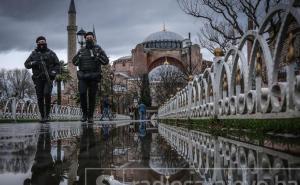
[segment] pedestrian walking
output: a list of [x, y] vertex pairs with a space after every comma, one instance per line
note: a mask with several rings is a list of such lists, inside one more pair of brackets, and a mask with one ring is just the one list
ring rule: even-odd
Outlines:
[[72, 61], [74, 65], [79, 67], [79, 71], [77, 71], [77, 75], [79, 82], [78, 87], [80, 94], [80, 100], [82, 115], [81, 121], [84, 122], [88, 120], [88, 123], [93, 123], [93, 118], [95, 106], [97, 90], [98, 88], [98, 84], [101, 78], [101, 65], [106, 65], [110, 62], [107, 56], [100, 46], [95, 44], [95, 38], [93, 32], [86, 32], [85, 37], [86, 45], [77, 52]]
[[39, 36], [36, 40], [37, 47], [35, 48], [27, 59], [24, 64], [27, 69], [32, 69], [32, 79], [35, 85], [35, 87], [40, 115], [40, 122], [42, 123], [46, 122], [50, 120], [51, 98], [51, 94], [53, 86], [53, 81], [58, 73], [59, 72], [60, 64], [58, 59], [55, 53], [50, 49], [47, 46], [46, 38], [43, 36]]

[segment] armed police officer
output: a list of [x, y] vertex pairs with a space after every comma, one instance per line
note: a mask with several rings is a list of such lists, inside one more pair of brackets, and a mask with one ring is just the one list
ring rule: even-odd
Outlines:
[[45, 122], [49, 121], [50, 117], [49, 117], [51, 105], [51, 94], [53, 85], [53, 81], [55, 77], [59, 71], [60, 65], [59, 61], [55, 53], [47, 47], [46, 37], [40, 35], [36, 40], [37, 47], [31, 54], [25, 62], [24, 66], [28, 69], [32, 69], [32, 79], [34, 83], [38, 102], [39, 111], [41, 116], [40, 122]]
[[74, 57], [72, 61], [74, 65], [79, 67], [79, 71], [77, 71], [77, 76], [79, 81], [78, 86], [80, 94], [80, 100], [82, 112], [83, 113], [81, 121], [84, 122], [88, 120], [89, 123], [93, 123], [93, 118], [95, 105], [96, 97], [98, 86], [98, 82], [100, 82], [101, 76], [101, 65], [106, 65], [109, 63], [109, 59], [101, 47], [95, 44], [95, 40], [93, 32], [87, 32], [85, 35], [85, 39], [86, 43], [85, 47], [81, 48]]

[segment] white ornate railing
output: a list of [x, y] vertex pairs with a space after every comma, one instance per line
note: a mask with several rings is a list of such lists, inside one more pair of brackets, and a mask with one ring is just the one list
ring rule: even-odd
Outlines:
[[204, 180], [205, 184], [216, 184], [220, 183], [229, 185], [238, 184], [248, 185], [253, 184], [277, 184], [281, 183], [290, 184], [299, 184], [299, 179], [300, 171], [299, 167], [300, 163], [300, 158], [296, 156], [255, 145], [241, 142], [222, 137], [218, 137], [205, 133], [184, 129], [186, 128], [175, 127], [160, 123], [158, 128], [161, 136], [165, 138], [172, 147], [180, 155], [190, 164], [190, 168], [194, 169], [200, 176]]
[[[39, 112], [37, 103], [30, 100], [26, 100], [13, 98], [8, 98], [10, 99], [4, 99], [0, 100], [0, 120], [2, 119], [13, 120], [20, 120], [24, 119], [33, 120], [39, 119]], [[61, 106], [56, 104], [52, 104], [50, 112], [51, 120], [78, 120], [81, 118], [82, 112], [81, 114], [81, 109], [79, 107], [65, 106]], [[130, 116], [120, 114], [116, 114], [116, 116], [113, 120], [130, 120]], [[95, 120], [96, 118], [101, 116], [95, 114]]]
[[[193, 80], [183, 89], [159, 108], [158, 114], [160, 118], [214, 117], [215, 116], [225, 118], [231, 117], [232, 118], [239, 116], [243, 118], [251, 117], [260, 117], [264, 118], [277, 117], [300, 117], [300, 30], [300, 8], [296, 1], [292, 0], [290, 5], [277, 7], [272, 10], [266, 17], [259, 29], [250, 31], [245, 34], [237, 47], [233, 47], [226, 53], [225, 57], [216, 57], [211, 68], [207, 68], [203, 74], [196, 75]], [[281, 21], [280, 28], [273, 41], [268, 40], [271, 34], [266, 31], [274, 17], [278, 16], [280, 13]], [[245, 54], [247, 49], [247, 40], [253, 40], [253, 45], [249, 59]]]
[[[0, 119], [10, 119], [14, 120], [29, 119], [39, 119], [39, 114], [38, 107], [37, 103], [29, 100], [18, 99], [14, 98], [11, 98], [7, 99], [2, 99], [0, 102]], [[68, 106], [61, 106], [56, 104], [52, 104], [50, 112], [52, 121], [53, 120], [79, 120], [81, 116], [81, 112], [80, 108], [76, 107]]]

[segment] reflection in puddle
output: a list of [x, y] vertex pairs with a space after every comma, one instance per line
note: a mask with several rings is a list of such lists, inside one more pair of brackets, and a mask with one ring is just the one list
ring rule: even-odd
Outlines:
[[[136, 123], [125, 122], [110, 124], [96, 124], [92, 125], [76, 123], [54, 123], [41, 125], [33, 124], [0, 125], [0, 184], [11, 185], [23, 184], [30, 185], [55, 185], [64, 184], [68, 185], [99, 184], [172, 184], [181, 184], [189, 181], [195, 184], [204, 184], [195, 182], [200, 181], [212, 184], [221, 179], [227, 184], [233, 184], [239, 180], [243, 184], [249, 184], [259, 179], [268, 180], [268, 184], [274, 184], [274, 174], [278, 174], [279, 179], [285, 181], [300, 178], [299, 169], [280, 170], [280, 168], [299, 167], [299, 157], [244, 143], [224, 138], [217, 138], [207, 134], [169, 126], [159, 123], [159, 129], [149, 122]], [[271, 168], [278, 167], [277, 171]]]

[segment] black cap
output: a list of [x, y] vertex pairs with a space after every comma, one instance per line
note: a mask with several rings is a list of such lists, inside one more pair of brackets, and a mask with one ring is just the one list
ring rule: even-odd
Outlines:
[[94, 38], [94, 33], [92, 32], [87, 32], [84, 37], [85, 38], [87, 37], [85, 36], [92, 35]]
[[43, 40], [47, 41], [45, 40], [47, 39], [43, 36], [39, 36], [38, 38], [37, 36], [36, 43], [38, 43], [38, 41]]

